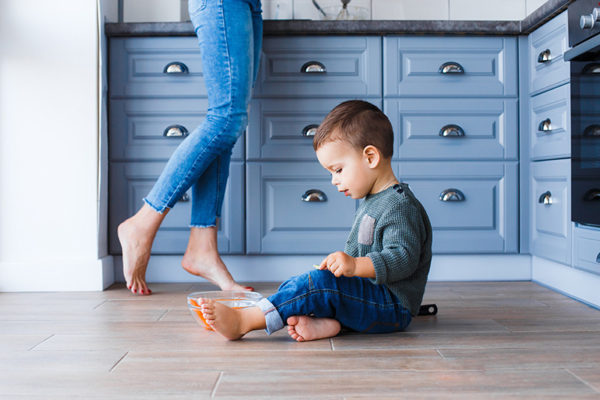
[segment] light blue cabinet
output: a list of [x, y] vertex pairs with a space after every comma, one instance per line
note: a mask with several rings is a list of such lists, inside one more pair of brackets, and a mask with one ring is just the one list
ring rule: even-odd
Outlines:
[[[165, 162], [111, 162], [109, 176], [110, 183], [109, 200], [110, 207], [109, 224], [109, 245], [111, 254], [120, 254], [121, 250], [116, 233], [118, 224], [136, 212], [143, 204], [143, 199], [148, 193], [164, 167]], [[244, 163], [239, 161], [233, 161], [230, 166], [230, 176], [226, 187], [224, 202], [222, 208], [222, 216], [218, 223], [218, 246], [221, 253], [239, 254], [244, 252], [244, 231], [243, 226], [240, 222], [244, 220]], [[169, 213], [163, 222], [154, 241], [152, 250], [153, 254], [183, 254], [186, 248], [190, 230], [189, 225], [191, 210], [191, 195], [188, 191]]]
[[346, 197], [332, 185], [330, 174], [316, 162], [247, 162], [246, 168], [247, 178], [247, 253], [254, 254], [322, 254], [343, 249], [347, 236], [350, 231], [358, 201]]
[[433, 248], [436, 253], [509, 253], [518, 251], [518, 217], [517, 206], [518, 202], [517, 183], [518, 166], [516, 162], [402, 162], [397, 164], [398, 174], [403, 182], [407, 183], [428, 212], [433, 228]]
[[[313, 161], [317, 160], [313, 146], [313, 137], [318, 126], [330, 110], [347, 98], [328, 99], [310, 98], [263, 99], [252, 100], [248, 130], [246, 155], [248, 160], [304, 160]], [[374, 99], [364, 99], [381, 108], [382, 103], [380, 98]]]
[[474, 99], [455, 98], [449, 99], [441, 98], [423, 99], [403, 98], [401, 99], [385, 99], [384, 108], [394, 128], [395, 136], [394, 157], [401, 160], [430, 160], [434, 159], [457, 160], [517, 160], [518, 136], [518, 122], [517, 99], [496, 99], [492, 98]]
[[570, 194], [571, 180], [569, 159], [562, 159], [533, 163], [531, 170], [532, 177], [531, 182], [531, 197], [533, 201], [532, 216], [532, 253], [538, 256], [567, 264], [571, 263], [571, 213]]
[[570, 85], [566, 84], [534, 97], [530, 101], [530, 126], [529, 130], [531, 147], [531, 160], [537, 160], [563, 158], [570, 157], [571, 136], [570, 121], [571, 106], [570, 103]]
[[517, 95], [517, 47], [515, 38], [489, 37], [402, 37], [384, 37], [384, 96], [392, 96], [485, 97], [508, 96], [513, 97]]
[[261, 57], [261, 65], [254, 93], [254, 97], [339, 97], [344, 96], [381, 97], [381, 37], [351, 37], [329, 36], [327, 37], [266, 37], [263, 42], [263, 51]]
[[569, 63], [564, 61], [563, 54], [569, 48], [568, 41], [568, 33], [567, 12], [565, 11], [529, 35], [528, 39], [529, 49], [529, 90], [530, 94], [535, 95], [552, 88], [565, 83], [570, 79], [570, 74]]

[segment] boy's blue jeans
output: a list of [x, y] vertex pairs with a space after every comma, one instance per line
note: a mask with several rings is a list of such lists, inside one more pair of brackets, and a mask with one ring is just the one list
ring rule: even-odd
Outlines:
[[369, 333], [381, 333], [399, 331], [405, 329], [411, 321], [411, 315], [408, 309], [403, 307], [396, 296], [389, 291], [385, 285], [373, 284], [368, 278], [350, 277], [344, 277], [336, 278], [329, 270], [315, 270], [292, 278], [283, 283], [275, 294], [259, 301], [258, 306], [265, 314], [267, 334], [270, 334], [282, 328], [288, 317], [298, 315], [309, 315], [320, 318], [334, 318], [344, 327], [355, 331]]
[[228, 176], [232, 148], [247, 125], [247, 115], [252, 87], [257, 76], [262, 38], [262, 21], [260, 0], [188, 0], [190, 16], [198, 38], [202, 55], [203, 74], [208, 95], [208, 108], [206, 118], [181, 144], [172, 155], [161, 175], [144, 201], [159, 213], [173, 207], [187, 190], [192, 187], [192, 213], [190, 227], [208, 227], [216, 225], [216, 218], [220, 216]]

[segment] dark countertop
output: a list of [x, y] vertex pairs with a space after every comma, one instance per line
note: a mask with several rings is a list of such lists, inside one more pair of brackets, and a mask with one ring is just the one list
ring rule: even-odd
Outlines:
[[[290, 20], [264, 20], [264, 35], [375, 35], [420, 34], [495, 35], [515, 35], [528, 34], [558, 14], [564, 11], [573, 0], [549, 0], [524, 19], [520, 21], [467, 21], [445, 20], [376, 20], [342, 21]], [[157, 23], [106, 23], [105, 30], [108, 37], [152, 36], [194, 36], [193, 26], [188, 22], [159, 22]]]

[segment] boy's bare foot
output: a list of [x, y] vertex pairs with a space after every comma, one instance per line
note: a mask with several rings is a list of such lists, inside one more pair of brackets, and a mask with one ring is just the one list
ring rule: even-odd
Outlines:
[[201, 308], [201, 311], [206, 322], [217, 332], [229, 340], [235, 340], [241, 338], [246, 332], [243, 327], [241, 311], [237, 309], [234, 309], [213, 300], [201, 298], [197, 300]]
[[147, 286], [145, 279], [145, 275], [149, 259], [152, 242], [152, 235], [149, 239], [137, 225], [133, 218], [129, 218], [118, 226], [118, 237], [121, 245], [123, 256], [123, 271], [127, 286], [134, 294], [148, 295], [152, 292]]
[[288, 331], [289, 335], [295, 340], [300, 342], [332, 337], [337, 335], [341, 329], [341, 324], [337, 320], [329, 318], [319, 318], [307, 316], [292, 316], [287, 319]]

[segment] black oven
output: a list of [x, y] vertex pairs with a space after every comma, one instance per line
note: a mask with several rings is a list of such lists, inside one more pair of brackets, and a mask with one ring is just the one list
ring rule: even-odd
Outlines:
[[571, 187], [572, 221], [582, 224], [600, 226], [600, 4], [599, 0], [592, 1], [582, 0], [578, 0], [568, 6], [569, 44], [572, 48], [566, 52], [564, 57], [566, 61], [570, 61], [571, 79]]

